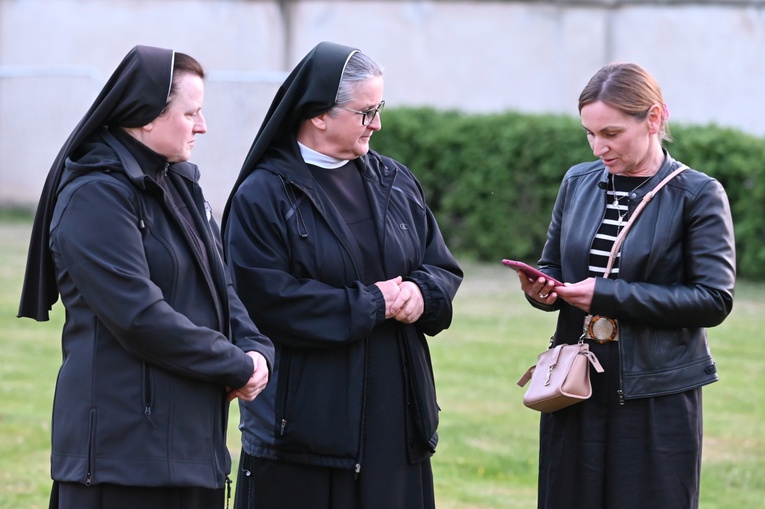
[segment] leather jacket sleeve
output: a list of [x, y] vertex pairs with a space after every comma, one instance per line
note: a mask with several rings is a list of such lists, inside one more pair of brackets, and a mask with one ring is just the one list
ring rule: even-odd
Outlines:
[[[735, 280], [735, 250], [733, 228], [727, 197], [720, 183], [708, 178], [697, 187], [667, 186], [660, 204], [649, 203], [646, 212], [653, 205], [658, 205], [651, 215], [640, 217], [624, 244], [621, 276], [615, 280], [597, 279], [591, 309], [593, 313], [662, 328], [681, 328], [712, 327], [720, 324], [731, 313]], [[639, 245], [648, 243], [652, 245], [647, 253]], [[649, 231], [653, 223], [657, 225], [654, 231]], [[672, 216], [679, 216], [682, 220], [673, 220]], [[640, 224], [640, 219], [646, 219], [645, 224]]]

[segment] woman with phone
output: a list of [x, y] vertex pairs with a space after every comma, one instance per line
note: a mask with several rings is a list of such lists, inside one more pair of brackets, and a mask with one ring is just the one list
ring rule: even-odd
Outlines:
[[[728, 201], [721, 183], [699, 171], [687, 168], [656, 193], [630, 227], [608, 277], [604, 277], [612, 245], [645, 195], [680, 165], [661, 144], [669, 139], [668, 124], [669, 112], [657, 82], [646, 70], [631, 62], [606, 65], [591, 78], [579, 97], [579, 110], [584, 130], [597, 161], [577, 164], [564, 175], [552, 214], [546, 241], [538, 264], [541, 271], [565, 283], [555, 287], [544, 277], [531, 277], [519, 271], [521, 286], [531, 304], [541, 310], [558, 312], [555, 343], [575, 343], [583, 336], [606, 372], [592, 375], [593, 397], [579, 404], [541, 416], [538, 508], [643, 508], [649, 500], [653, 508], [698, 508], [702, 436], [702, 386], [717, 381], [717, 370], [708, 345], [706, 329], [720, 324], [732, 310], [735, 278], [734, 233]], [[601, 331], [594, 323], [609, 325]]]

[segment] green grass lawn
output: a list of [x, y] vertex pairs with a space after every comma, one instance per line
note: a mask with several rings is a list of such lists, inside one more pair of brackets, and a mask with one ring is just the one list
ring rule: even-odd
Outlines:
[[[466, 278], [457, 298], [453, 328], [431, 340], [441, 412], [440, 441], [434, 464], [439, 509], [527, 509], [535, 507], [536, 487], [538, 414], [521, 405], [522, 390], [514, 383], [546, 345], [556, 316], [534, 310], [525, 303], [514, 274], [499, 264], [500, 253], [496, 264], [465, 264]], [[50, 322], [42, 323], [15, 318], [30, 226], [29, 220], [0, 216], [0, 431], [0, 508], [46, 508], [49, 488], [49, 443], [51, 402], [60, 356], [59, 337], [63, 313], [58, 305]], [[761, 334], [765, 327], [765, 285], [739, 283], [734, 312], [722, 326], [710, 330], [711, 343], [722, 381], [705, 388], [705, 439], [701, 502], [702, 509], [762, 507], [765, 493], [765, 342]], [[240, 448], [234, 407], [228, 442], [235, 461]]]

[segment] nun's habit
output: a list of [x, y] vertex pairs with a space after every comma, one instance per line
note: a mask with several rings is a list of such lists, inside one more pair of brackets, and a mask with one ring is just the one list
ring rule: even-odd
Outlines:
[[139, 127], [147, 124], [156, 118], [166, 105], [170, 91], [173, 65], [173, 50], [144, 46], [135, 46], [126, 56], [110, 78], [92, 105], [63, 145], [48, 174], [39, 202], [33, 225], [18, 317], [32, 318], [39, 321], [48, 321], [50, 308], [58, 299], [55, 270], [49, 248], [49, 230], [66, 158], [94, 132], [104, 126]]
[[[279, 361], [269, 386], [256, 401], [241, 404], [243, 445], [235, 499], [237, 508], [388, 509], [395, 507], [430, 509], [435, 505], [430, 457], [436, 448], [438, 412], [432, 370], [424, 332], [432, 336], [449, 326], [452, 314], [451, 302], [463, 275], [445, 245], [431, 212], [425, 207], [420, 186], [406, 166], [372, 151], [355, 159], [326, 166], [302, 156], [296, 137], [300, 123], [335, 107], [339, 83], [349, 60], [359, 50], [323, 41], [305, 56], [280, 87], [248, 154], [224, 213], [224, 234], [228, 260], [241, 298], [259, 328], [275, 342]], [[426, 310], [415, 325], [385, 319], [385, 301], [374, 283], [400, 275], [421, 287]]]
[[265, 117], [250, 149], [224, 209], [222, 222], [224, 235], [232, 199], [240, 185], [253, 170], [268, 150], [278, 146], [293, 151], [297, 148], [295, 142], [296, 132], [302, 120], [309, 119], [327, 111], [334, 106], [342, 74], [348, 61], [358, 50], [345, 46], [328, 42], [322, 42], [312, 49], [294, 69], [279, 88]]
[[63, 361], [57, 378], [52, 421], [51, 474], [54, 479], [50, 507], [58, 509], [211, 508], [224, 506], [224, 487], [232, 464], [226, 445], [228, 405], [225, 388], [242, 388], [253, 374], [253, 362], [245, 352], [258, 351], [272, 364], [272, 345], [253, 325], [228, 282], [218, 248], [217, 228], [207, 214], [195, 164], [171, 161], [142, 143], [121, 127], [141, 127], [155, 120], [166, 106], [171, 88], [175, 54], [171, 50], [137, 46], [126, 56], [62, 148], [49, 173], [35, 219], [19, 315], [45, 321], [59, 294], [67, 312], [62, 334]]

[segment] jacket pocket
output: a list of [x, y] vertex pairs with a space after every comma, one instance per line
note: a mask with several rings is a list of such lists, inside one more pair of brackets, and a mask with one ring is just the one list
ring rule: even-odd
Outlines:
[[415, 425], [422, 441], [431, 453], [435, 453], [438, 437], [436, 432], [439, 422], [439, 413], [440, 409], [437, 403], [435, 384], [428, 346], [424, 337], [416, 332], [409, 326], [404, 326], [399, 336], [400, 345], [407, 367], [407, 376], [408, 390], [413, 401]]
[[276, 447], [287, 452], [333, 457], [339, 459], [355, 459], [359, 452], [363, 391], [364, 367], [357, 352], [350, 352], [345, 349], [327, 349], [329, 350], [291, 351], [281, 359], [280, 365], [287, 370], [280, 376], [277, 390], [275, 427]]
[[275, 436], [279, 438], [283, 437], [287, 430], [288, 421], [287, 410], [289, 406], [290, 381], [292, 362], [292, 354], [286, 349], [281, 350], [281, 359], [279, 363], [281, 371], [278, 381], [275, 403], [275, 414], [276, 422], [274, 423], [275, 429]]
[[144, 361], [142, 366], [143, 376], [143, 388], [142, 392], [143, 396], [143, 413], [149, 421], [155, 428], [152, 416], [154, 399], [153, 370], [149, 364]]

